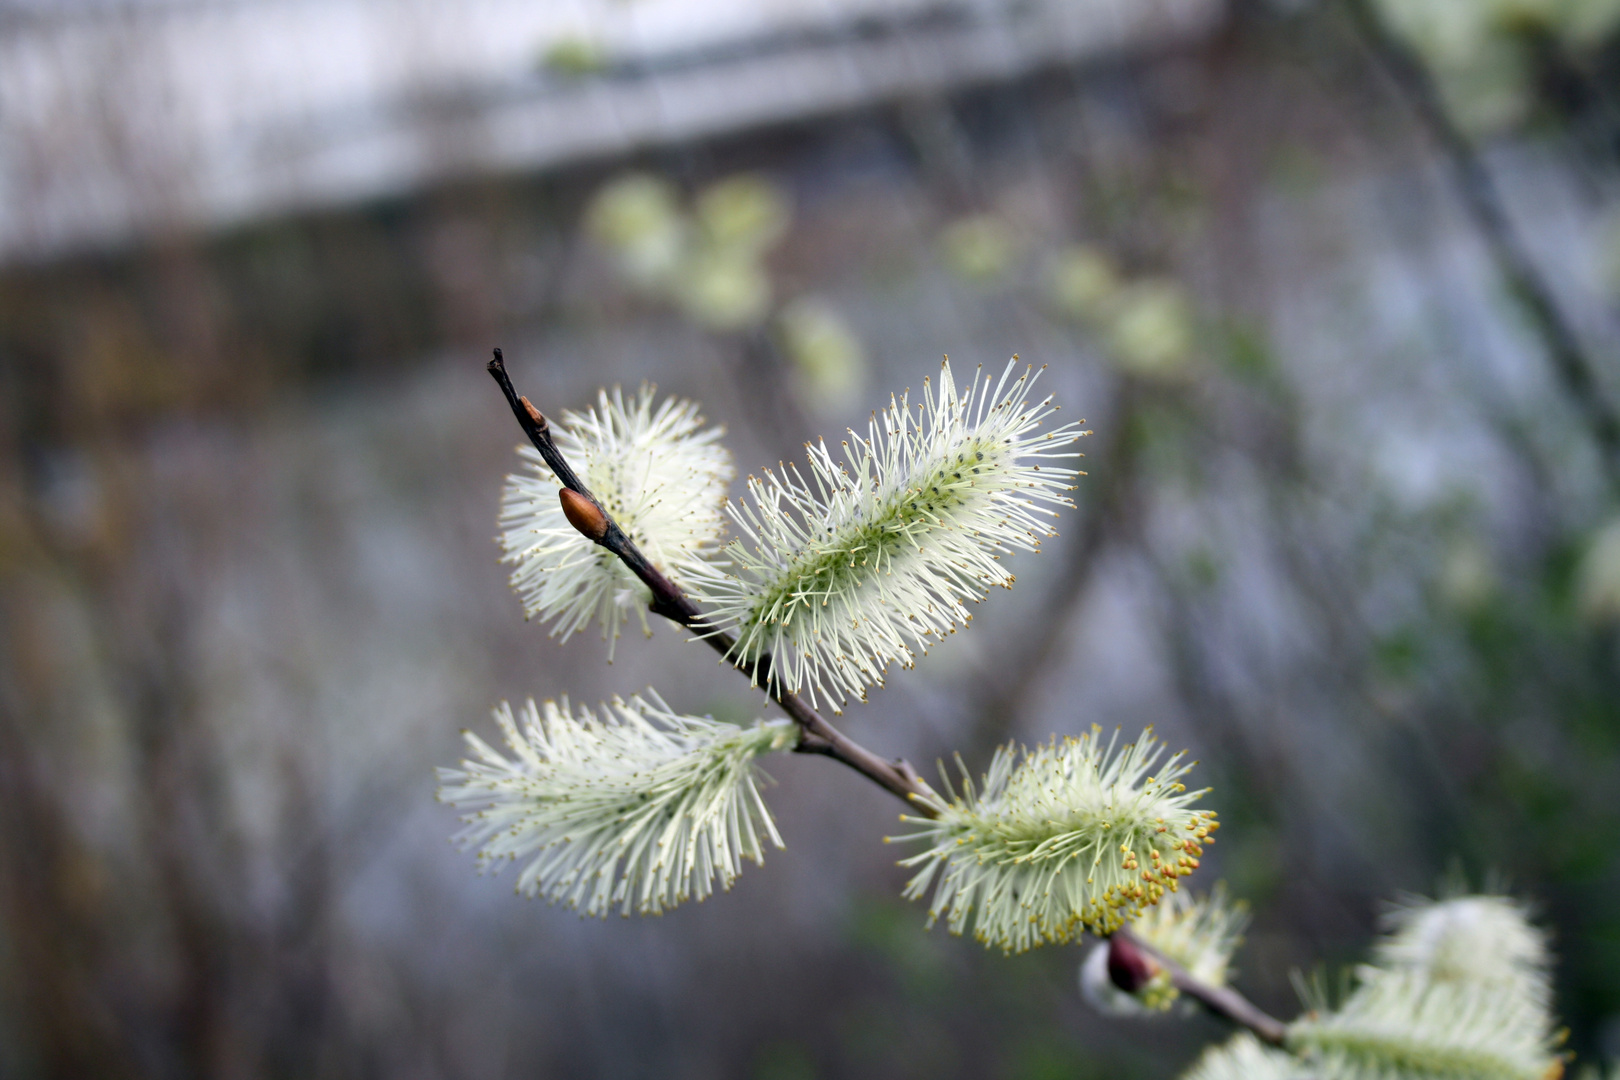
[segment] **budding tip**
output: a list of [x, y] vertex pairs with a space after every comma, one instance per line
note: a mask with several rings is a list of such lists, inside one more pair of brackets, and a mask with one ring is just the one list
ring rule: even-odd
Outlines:
[[602, 509], [584, 495], [571, 489], [565, 488], [559, 490], [559, 499], [565, 516], [571, 525], [583, 535], [594, 542], [601, 542], [607, 531], [609, 521]]

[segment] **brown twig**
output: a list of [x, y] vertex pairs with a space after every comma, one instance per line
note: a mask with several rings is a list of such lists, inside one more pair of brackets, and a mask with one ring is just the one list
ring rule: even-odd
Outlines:
[[650, 562], [573, 471], [553, 441], [546, 418], [528, 399], [517, 394], [506, 372], [501, 350], [496, 349], [487, 369], [501, 387], [521, 427], [562, 485], [564, 510], [573, 525], [594, 542], [615, 554], [651, 591], [650, 610], [695, 632], [755, 684], [764, 684], [773, 699], [801, 729], [796, 752], [823, 754], [851, 767], [907, 802], [914, 812], [930, 816], [931, 791], [907, 761], [883, 759], [836, 730], [814, 708], [770, 678], [770, 654], [749, 658], [739, 653], [734, 638], [711, 623], [681, 589]]
[[[520, 425], [563, 486], [560, 497], [566, 517], [583, 535], [617, 555], [652, 592], [651, 610], [693, 631], [754, 682], [766, 684], [773, 699], [796, 722], [800, 730], [797, 752], [824, 754], [849, 766], [907, 802], [918, 816], [935, 816], [933, 793], [905, 760], [884, 760], [836, 730], [810, 706], [769, 678], [770, 654], [748, 659], [738, 654], [735, 639], [711, 624], [685, 594], [643, 556], [638, 547], [582, 484], [556, 446], [544, 415], [513, 388], [505, 369], [501, 350], [496, 349], [487, 369], [501, 387]], [[1170, 971], [1175, 986], [1223, 1018], [1248, 1029], [1269, 1043], [1281, 1044], [1285, 1027], [1231, 989], [1206, 986], [1150, 947], [1126, 927], [1113, 935], [1114, 939], [1145, 952]]]
[[[1279, 1046], [1284, 1045], [1287, 1030], [1285, 1024], [1261, 1010], [1242, 995], [1229, 987], [1216, 987], [1199, 981], [1178, 964], [1150, 945], [1127, 926], [1113, 933], [1110, 942], [1111, 951], [1118, 944], [1139, 954], [1145, 954], [1170, 974], [1172, 983], [1178, 991], [1197, 1001], [1213, 1014], [1237, 1026], [1247, 1029], [1264, 1042]], [[1134, 965], [1121, 962], [1120, 967], [1133, 971]]]

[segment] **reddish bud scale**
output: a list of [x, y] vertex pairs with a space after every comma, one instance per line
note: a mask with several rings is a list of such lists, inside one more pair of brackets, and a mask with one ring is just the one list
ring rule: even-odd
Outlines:
[[607, 516], [595, 503], [580, 493], [567, 488], [559, 489], [559, 497], [564, 515], [572, 526], [583, 535], [594, 542], [599, 542], [606, 534], [608, 526]]
[[1111, 982], [1123, 992], [1135, 994], [1148, 984], [1159, 971], [1159, 965], [1135, 944], [1123, 938], [1114, 937], [1109, 940], [1108, 948], [1107, 969]]

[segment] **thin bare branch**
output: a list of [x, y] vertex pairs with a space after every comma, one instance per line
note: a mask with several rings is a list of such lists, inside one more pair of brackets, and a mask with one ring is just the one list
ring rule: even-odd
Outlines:
[[487, 369], [503, 391], [521, 427], [567, 491], [590, 502], [587, 510], [576, 499], [564, 499], [564, 511], [584, 536], [613, 553], [647, 586], [652, 595], [650, 610], [694, 632], [754, 682], [769, 687], [772, 698], [798, 725], [801, 733], [796, 752], [821, 754], [848, 765], [907, 802], [915, 813], [929, 813], [923, 799], [930, 791], [913, 768], [902, 759], [886, 760], [854, 742], [831, 725], [809, 705], [768, 678], [771, 660], [767, 653], [750, 661], [739, 659], [735, 639], [712, 625], [684, 592], [647, 559], [632, 540], [578, 478], [557, 447], [544, 415], [514, 388], [506, 372], [501, 350], [496, 349]]
[[[903, 799], [918, 816], [933, 816], [927, 785], [904, 759], [886, 760], [840, 733], [804, 701], [768, 678], [770, 655], [739, 664], [733, 638], [709, 624], [698, 607], [672, 582], [651, 564], [573, 472], [555, 444], [543, 414], [513, 389], [498, 348], [487, 368], [502, 389], [523, 430], [573, 498], [563, 497], [565, 512], [582, 534], [615, 554], [646, 584], [654, 597], [649, 609], [696, 633], [740, 671], [770, 688], [773, 699], [799, 726], [798, 752], [823, 754], [846, 765]], [[1113, 936], [1153, 956], [1169, 970], [1177, 988], [1223, 1018], [1248, 1029], [1267, 1042], [1280, 1045], [1285, 1027], [1230, 989], [1204, 985], [1142, 941], [1126, 927]], [[582, 506], [577, 496], [589, 501], [589, 507]]]
[[1264, 1042], [1279, 1046], [1284, 1044], [1287, 1029], [1285, 1024], [1261, 1010], [1241, 994], [1229, 987], [1215, 987], [1197, 980], [1178, 964], [1157, 950], [1126, 926], [1112, 935], [1111, 939], [1149, 956], [1169, 973], [1176, 989], [1197, 1001], [1213, 1014], [1239, 1027], [1247, 1029]]

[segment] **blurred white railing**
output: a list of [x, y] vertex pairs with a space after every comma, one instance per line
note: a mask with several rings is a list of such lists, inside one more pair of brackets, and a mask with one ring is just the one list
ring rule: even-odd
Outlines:
[[1198, 35], [1217, 24], [1224, 0], [384, 0], [160, 0], [25, 4], [0, 6], [0, 262], [39, 259], [170, 230], [212, 226], [411, 189], [445, 176], [543, 167], [856, 107], [874, 101], [1017, 77], [1043, 67]]

